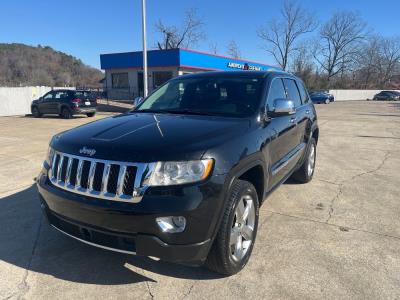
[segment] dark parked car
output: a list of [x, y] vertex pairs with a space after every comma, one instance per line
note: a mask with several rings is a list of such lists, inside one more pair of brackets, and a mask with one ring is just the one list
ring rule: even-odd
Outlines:
[[77, 114], [84, 114], [91, 118], [96, 114], [97, 100], [96, 95], [89, 91], [81, 90], [54, 90], [47, 93], [42, 97], [37, 100], [34, 100], [31, 105], [31, 111], [34, 117], [40, 117], [46, 114], [57, 114], [63, 118], [68, 119]]
[[381, 91], [380, 93], [376, 94], [373, 98], [373, 100], [383, 100], [387, 101], [394, 100], [400, 100], [400, 92], [394, 91]]
[[144, 100], [135, 110], [125, 114], [104, 119], [55, 135], [50, 143], [48, 154], [37, 180], [37, 184], [42, 208], [52, 226], [69, 236], [87, 244], [124, 253], [156, 257], [168, 261], [193, 265], [205, 264], [214, 271], [225, 274], [233, 274], [241, 270], [248, 261], [256, 238], [259, 216], [259, 207], [273, 190], [290, 177], [301, 183], [309, 182], [313, 178], [319, 132], [315, 109], [301, 80], [291, 74], [279, 72], [235, 71], [200, 73], [182, 76], [169, 81]]
[[310, 93], [310, 97], [313, 103], [320, 104], [320, 103], [329, 104], [329, 103], [335, 101], [334, 96], [327, 91], [313, 91], [311, 92]]

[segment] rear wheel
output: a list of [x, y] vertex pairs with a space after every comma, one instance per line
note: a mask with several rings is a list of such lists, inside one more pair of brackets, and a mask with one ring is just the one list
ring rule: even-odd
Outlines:
[[250, 257], [254, 244], [256, 236], [258, 224], [259, 210], [258, 198], [256, 190], [253, 185], [249, 182], [241, 180], [236, 180], [233, 184], [224, 214], [223, 219], [218, 232], [206, 261], [206, 266], [210, 269], [216, 272], [227, 275], [232, 275], [240, 271], [247, 263]]
[[95, 112], [91, 112], [93, 113], [88, 113], [86, 114], [88, 118], [89, 117], [94, 117], [95, 116]]
[[307, 183], [311, 181], [313, 177], [315, 168], [316, 156], [316, 142], [314, 138], [311, 138], [306, 158], [301, 167], [294, 173], [293, 172], [292, 178], [301, 183]]
[[36, 118], [40, 118], [42, 115], [39, 110], [38, 107], [34, 106], [33, 108], [32, 106], [32, 115]]
[[62, 108], [60, 116], [65, 119], [70, 119], [72, 118], [72, 114], [69, 109], [64, 107], [65, 108]]

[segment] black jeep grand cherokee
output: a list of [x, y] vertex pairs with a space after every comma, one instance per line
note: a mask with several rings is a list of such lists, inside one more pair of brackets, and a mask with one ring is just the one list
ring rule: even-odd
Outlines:
[[237, 71], [200, 73], [179, 77], [168, 82], [153, 93], [132, 112], [100, 120], [56, 135], [51, 141], [47, 158], [37, 182], [43, 209], [51, 225], [62, 232], [85, 243], [116, 251], [160, 258], [169, 261], [194, 265], [206, 264], [212, 270], [225, 274], [234, 274], [243, 268], [248, 261], [256, 238], [260, 205], [269, 194], [290, 176], [302, 183], [311, 181], [314, 171], [318, 130], [315, 110], [302, 82], [291, 74], [280, 72]]

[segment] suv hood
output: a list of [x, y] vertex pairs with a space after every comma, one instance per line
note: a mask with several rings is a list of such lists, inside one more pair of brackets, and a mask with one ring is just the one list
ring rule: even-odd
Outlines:
[[95, 150], [94, 158], [122, 161], [139, 162], [146, 162], [200, 159], [206, 150], [242, 135], [249, 127], [250, 123], [248, 119], [226, 118], [220, 117], [142, 113], [129, 113], [96, 121], [64, 132], [55, 136], [52, 141], [52, 147], [56, 150], [66, 153], [84, 156], [79, 150], [83, 148]]

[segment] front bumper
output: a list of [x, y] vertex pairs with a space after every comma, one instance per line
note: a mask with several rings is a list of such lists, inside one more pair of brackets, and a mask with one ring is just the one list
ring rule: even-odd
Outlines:
[[[206, 182], [197, 185], [168, 188], [149, 188], [139, 203], [126, 203], [93, 198], [65, 191], [53, 186], [47, 177], [45, 168], [38, 178], [37, 185], [43, 210], [50, 224], [57, 229], [68, 235], [85, 243], [107, 249], [125, 253], [157, 257], [166, 261], [196, 265], [202, 264], [207, 256], [215, 233], [223, 203], [223, 189], [225, 176], [213, 176]], [[161, 231], [156, 222], [156, 218], [163, 216], [184, 216], [187, 222], [185, 230], [180, 233], [165, 233]]]

